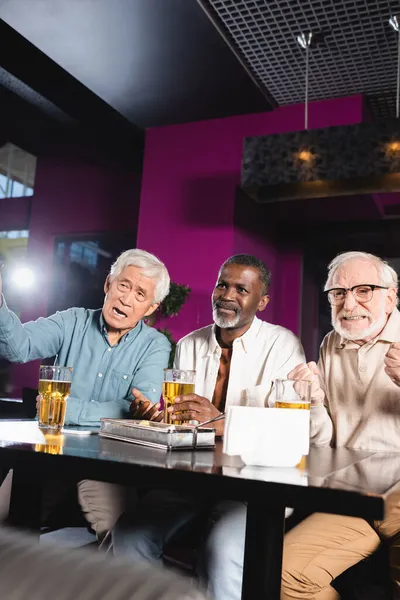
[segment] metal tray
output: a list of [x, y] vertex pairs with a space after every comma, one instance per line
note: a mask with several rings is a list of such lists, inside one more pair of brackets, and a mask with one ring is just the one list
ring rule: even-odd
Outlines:
[[100, 436], [167, 450], [213, 448], [215, 445], [215, 428], [197, 428], [197, 436], [194, 435], [194, 428], [183, 425], [173, 425], [149, 421], [137, 420], [111, 419], [101, 418]]

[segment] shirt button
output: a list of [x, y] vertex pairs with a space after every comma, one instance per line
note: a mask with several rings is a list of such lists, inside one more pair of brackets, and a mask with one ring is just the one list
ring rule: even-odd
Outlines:
[[102, 377], [102, 373], [98, 373], [98, 377], [102, 378], [100, 377]]
[[360, 365], [359, 370], [361, 372], [365, 372], [366, 370], [366, 366], [364, 365]]
[[127, 379], [127, 375], [123, 375], [123, 379], [126, 380]]
[[108, 352], [111, 352], [111, 348], [108, 348]]

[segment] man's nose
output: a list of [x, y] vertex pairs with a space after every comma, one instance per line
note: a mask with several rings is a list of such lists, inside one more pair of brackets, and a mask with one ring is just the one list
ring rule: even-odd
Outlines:
[[349, 290], [346, 293], [344, 301], [343, 307], [346, 311], [350, 311], [354, 309], [358, 304], [357, 300], [354, 297], [353, 293]]
[[222, 296], [222, 299], [226, 301], [234, 301], [236, 297], [236, 290], [233, 288], [226, 288]]
[[132, 302], [131, 301], [131, 294], [129, 291], [128, 293], [122, 294], [119, 299], [120, 299], [121, 304], [125, 306], [131, 306]]

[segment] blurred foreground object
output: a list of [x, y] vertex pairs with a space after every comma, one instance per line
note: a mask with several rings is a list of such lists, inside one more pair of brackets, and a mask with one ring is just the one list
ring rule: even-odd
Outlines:
[[32, 536], [7, 528], [0, 528], [0, 600], [27, 600], [55, 600], [72, 600], [76, 598], [90, 600], [174, 600], [205, 600], [205, 596], [195, 588], [190, 579], [186, 579], [172, 572], [147, 564], [134, 565], [122, 560], [88, 550], [70, 550], [48, 544], [39, 544], [38, 540]]

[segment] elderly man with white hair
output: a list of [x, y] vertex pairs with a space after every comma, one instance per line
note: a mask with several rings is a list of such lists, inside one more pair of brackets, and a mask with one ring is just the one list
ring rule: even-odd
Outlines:
[[[143, 318], [152, 314], [169, 292], [170, 278], [165, 265], [155, 256], [143, 250], [133, 249], [122, 253], [112, 266], [104, 286], [105, 297], [102, 309], [90, 310], [82, 308], [71, 308], [48, 317], [22, 324], [16, 315], [8, 309], [2, 291], [2, 284], [0, 276], [0, 357], [19, 363], [56, 356], [57, 365], [73, 367], [73, 377], [70, 396], [67, 403], [66, 424], [81, 425], [97, 425], [102, 417], [120, 418], [129, 416], [130, 405], [136, 394], [144, 394], [154, 402], [160, 399], [164, 368], [169, 364], [170, 344], [165, 336], [144, 324]], [[108, 531], [122, 509], [122, 495], [114, 485], [97, 482], [80, 482], [79, 487], [80, 502], [87, 517], [98, 534]]]
[[[338, 256], [330, 263], [325, 288], [331, 307], [333, 329], [322, 342], [318, 366], [312, 362], [297, 366], [288, 376], [293, 379], [310, 379], [312, 383], [311, 436], [313, 444], [388, 452], [400, 452], [400, 313], [396, 307], [398, 282], [396, 272], [385, 262], [376, 256], [361, 252], [346, 252]], [[390, 564], [395, 597], [400, 597], [400, 494], [394, 494], [384, 521], [369, 523], [362, 519], [337, 515], [313, 514], [288, 533], [285, 540], [281, 599], [335, 600], [340, 597], [330, 583], [341, 573], [372, 553], [383, 539], [389, 546]]]

